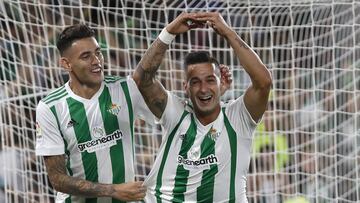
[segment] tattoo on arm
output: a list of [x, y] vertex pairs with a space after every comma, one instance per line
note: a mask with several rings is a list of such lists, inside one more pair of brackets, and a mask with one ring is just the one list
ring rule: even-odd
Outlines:
[[109, 196], [114, 191], [110, 185], [105, 184], [95, 183], [82, 179], [69, 176], [66, 172], [65, 163], [65, 157], [62, 155], [58, 155], [54, 156], [45, 156], [44, 158], [49, 178], [52, 185], [57, 191], [63, 192], [69, 194], [83, 196], [88, 197], [92, 197]]
[[142, 66], [140, 64], [137, 69], [138, 72], [141, 72], [141, 81], [139, 86], [138, 86], [141, 93], [145, 101], [149, 108], [156, 117], [160, 118], [165, 109], [167, 102], [167, 94], [165, 89], [162, 85], [153, 75], [154, 73], [144, 70]]
[[143, 97], [149, 108], [153, 113], [156, 117], [160, 118], [162, 114], [165, 109], [167, 101], [167, 96], [166, 91], [159, 81], [155, 79], [156, 72], [158, 69], [165, 55], [168, 45], [164, 43], [159, 39], [156, 39], [149, 48], [146, 52], [138, 65], [136, 69], [136, 74], [139, 79], [137, 82], [138, 87]]
[[239, 43], [240, 47], [241, 47], [245, 49], [250, 49], [250, 47], [243, 41], [238, 37], [236, 36], [235, 40]]
[[153, 76], [144, 79], [152, 79], [155, 75], [155, 74], [159, 67], [163, 59], [165, 54], [168, 47], [168, 45], [162, 42], [161, 41], [161, 40], [157, 38], [151, 45], [147, 51], [146, 51], [139, 64], [139, 66], [141, 66], [145, 72], [150, 74], [147, 76]]

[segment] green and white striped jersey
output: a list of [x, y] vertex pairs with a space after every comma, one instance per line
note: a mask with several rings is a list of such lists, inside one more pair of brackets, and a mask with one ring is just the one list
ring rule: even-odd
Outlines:
[[149, 187], [145, 198], [146, 202], [247, 202], [246, 193], [246, 176], [250, 160], [252, 139], [256, 127], [256, 123], [251, 117], [247, 110], [241, 97], [223, 107], [219, 115], [215, 121], [205, 126], [200, 123], [190, 108], [176, 96], [168, 92], [168, 100], [167, 105], [160, 122], [164, 129], [164, 137], [157, 157], [153, 167], [149, 175], [145, 181], [145, 185]]
[[[134, 147], [133, 126], [135, 117], [140, 117], [150, 123], [154, 123], [154, 117], [146, 105], [135, 83], [132, 78], [122, 78], [106, 76], [98, 92], [90, 99], [84, 99], [74, 94], [70, 88], [68, 83], [54, 91], [39, 102], [36, 113], [37, 129], [36, 152], [37, 156], [48, 156], [65, 154], [67, 159], [66, 162], [67, 171], [70, 176], [81, 178], [94, 182], [105, 183], [122, 183], [130, 181], [134, 181]], [[58, 193], [56, 202], [96, 202], [101, 203], [120, 202], [107, 198], [86, 198]]]

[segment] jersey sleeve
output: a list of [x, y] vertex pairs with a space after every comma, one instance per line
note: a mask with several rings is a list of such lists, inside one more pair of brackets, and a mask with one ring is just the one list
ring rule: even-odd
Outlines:
[[64, 154], [64, 141], [61, 135], [55, 116], [51, 111], [49, 107], [41, 101], [40, 101], [37, 107], [36, 112], [36, 144], [35, 151], [37, 156], [44, 156], [59, 155]]
[[152, 113], [145, 102], [135, 82], [131, 76], [128, 76], [127, 81], [128, 85], [133, 107], [135, 115], [139, 118], [145, 121], [149, 124], [151, 125], [155, 125], [156, 118]]
[[166, 131], [173, 129], [179, 121], [184, 111], [184, 104], [180, 98], [173, 94], [168, 91], [167, 92], [168, 97], [166, 106], [161, 118], [159, 119], [160, 123]]
[[252, 136], [255, 130], [257, 125], [261, 120], [261, 118], [258, 123], [254, 121], [247, 109], [244, 102], [243, 97], [243, 95], [235, 100], [229, 103], [225, 110], [226, 114], [228, 117], [231, 124], [234, 128], [234, 129], [238, 134], [240, 136], [244, 136], [250, 138], [252, 138]]

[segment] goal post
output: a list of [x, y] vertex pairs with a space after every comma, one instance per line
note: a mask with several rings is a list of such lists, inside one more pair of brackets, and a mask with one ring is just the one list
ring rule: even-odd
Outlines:
[[[59, 0], [2, 0], [0, 4], [0, 182], [0, 202], [54, 202], [54, 193], [47, 176], [43, 160], [34, 154], [35, 136], [35, 110], [38, 102], [53, 89], [65, 83], [69, 78], [59, 65], [59, 54], [55, 46], [58, 33], [67, 26], [76, 23], [85, 23], [94, 29], [105, 59], [105, 74], [124, 76], [131, 74], [148, 47], [156, 38], [164, 26], [182, 12], [205, 11], [219, 11], [226, 21], [254, 50], [272, 73], [273, 81], [268, 108], [254, 135], [253, 150], [247, 178], [247, 196], [250, 202], [262, 203], [269, 202], [360, 202], [360, 95], [360, 2], [356, 0], [179, 0], [170, 1], [150, 0], [135, 1], [131, 0], [87, 0], [81, 1]], [[209, 28], [204, 27], [178, 36], [170, 46], [157, 76], [166, 88], [184, 97], [183, 85], [182, 58], [190, 51], [207, 50], [224, 64], [229, 66], [233, 75], [233, 83], [221, 100], [226, 101], [241, 96], [251, 82], [228, 43]], [[141, 180], [149, 173], [161, 142], [161, 128], [150, 126], [138, 119], [135, 126], [136, 179]]]

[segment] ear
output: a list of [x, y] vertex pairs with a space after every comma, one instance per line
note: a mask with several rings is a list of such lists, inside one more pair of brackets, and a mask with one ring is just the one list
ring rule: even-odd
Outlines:
[[188, 84], [186, 80], [184, 80], [183, 83], [183, 87], [185, 91], [186, 96], [189, 96]]
[[71, 72], [72, 70], [69, 60], [65, 57], [61, 57], [59, 61], [59, 62], [62, 68], [63, 67], [66, 71]]

